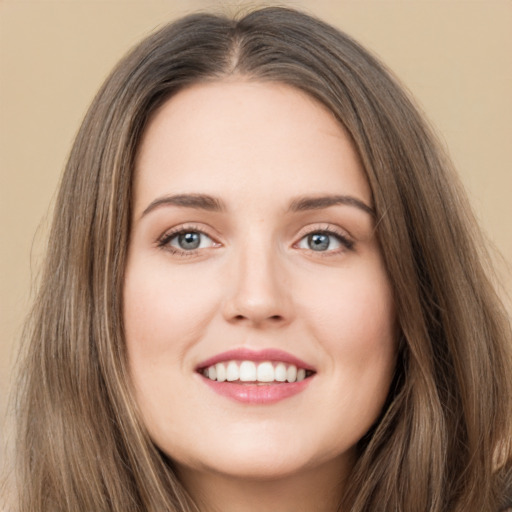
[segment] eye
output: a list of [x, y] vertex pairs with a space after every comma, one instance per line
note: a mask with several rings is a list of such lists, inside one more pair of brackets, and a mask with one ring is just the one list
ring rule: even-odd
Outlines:
[[312, 232], [305, 236], [298, 242], [297, 247], [301, 249], [305, 249], [317, 252], [329, 252], [333, 251], [338, 252], [339, 249], [352, 249], [354, 243], [348, 239], [343, 235], [329, 231], [321, 230], [323, 231], [318, 231]]
[[184, 230], [167, 234], [159, 241], [159, 246], [164, 247], [179, 252], [191, 252], [196, 250], [216, 246], [215, 242], [207, 235], [201, 231], [188, 229], [190, 230]]

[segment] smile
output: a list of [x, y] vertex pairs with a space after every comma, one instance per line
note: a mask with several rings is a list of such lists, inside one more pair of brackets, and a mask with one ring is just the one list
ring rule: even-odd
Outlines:
[[203, 369], [202, 374], [210, 380], [220, 382], [241, 382], [267, 384], [274, 383], [288, 383], [299, 382], [310, 376], [312, 372], [303, 368], [299, 368], [295, 365], [282, 362], [263, 361], [259, 363], [249, 360], [240, 361], [232, 360], [223, 363], [221, 362]]
[[196, 368], [197, 373], [201, 376], [204, 383], [219, 395], [241, 402], [249, 404], [271, 404], [298, 394], [306, 389], [316, 372], [310, 365], [291, 355], [279, 350], [270, 349], [259, 351], [255, 351], [243, 348], [232, 350], [216, 356], [205, 361]]

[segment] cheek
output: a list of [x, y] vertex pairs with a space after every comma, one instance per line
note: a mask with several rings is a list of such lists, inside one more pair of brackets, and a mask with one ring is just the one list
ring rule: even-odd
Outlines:
[[153, 262], [145, 265], [144, 260], [140, 259], [129, 264], [126, 272], [124, 292], [124, 318], [128, 349], [131, 354], [139, 352], [145, 357], [161, 357], [164, 353], [177, 354], [185, 347], [199, 338], [214, 312], [217, 299], [214, 286], [203, 286], [204, 282], [203, 276], [197, 272], [170, 272], [166, 266]]
[[341, 272], [335, 286], [326, 282], [323, 288], [318, 280], [315, 288], [316, 292], [307, 305], [303, 304], [304, 312], [310, 319], [310, 326], [316, 339], [320, 341], [329, 355], [332, 368], [342, 374], [344, 379], [370, 386], [385, 386], [392, 376], [395, 364], [397, 340], [396, 320], [392, 292], [387, 276], [380, 262], [371, 265], [351, 268]]
[[213, 286], [204, 287], [205, 276], [197, 272], [187, 272], [179, 268], [173, 272], [165, 263], [137, 255], [129, 260], [125, 274], [124, 297], [124, 327], [130, 372], [137, 402], [141, 412], [143, 421], [154, 439], [168, 439], [179, 427], [172, 413], [177, 407], [183, 412], [188, 410], [189, 390], [186, 384], [190, 370], [183, 356], [202, 337], [216, 309], [216, 299]]
[[377, 265], [373, 271], [368, 270], [359, 273], [355, 269], [346, 275], [336, 288], [323, 299], [323, 308], [316, 309], [316, 315], [319, 320], [315, 324], [315, 336], [319, 339], [328, 355], [329, 362], [327, 370], [334, 393], [326, 397], [321, 405], [325, 409], [330, 407], [337, 412], [338, 421], [350, 424], [350, 430], [345, 433], [355, 443], [364, 435], [379, 416], [384, 405], [395, 370], [397, 350], [397, 334], [394, 304], [390, 286], [385, 272]]

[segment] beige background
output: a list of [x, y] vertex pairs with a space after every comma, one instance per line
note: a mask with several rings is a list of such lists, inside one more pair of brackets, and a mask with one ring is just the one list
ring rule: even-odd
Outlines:
[[[168, 0], [164, 1], [82, 0], [40, 1], [0, 0], [0, 240], [1, 276], [0, 311], [0, 418], [3, 418], [21, 326], [36, 280], [49, 219], [50, 205], [74, 134], [93, 95], [110, 69], [126, 50], [148, 33], [174, 17], [199, 9], [237, 11], [238, 2]], [[506, 261], [512, 261], [511, 199], [512, 183], [512, 0], [396, 0], [285, 1], [279, 4], [300, 6], [345, 30], [382, 57], [413, 93], [445, 141], [458, 167], [483, 227]], [[512, 293], [512, 279], [503, 261], [499, 265], [504, 290]], [[0, 419], [0, 432], [7, 432], [7, 420]]]

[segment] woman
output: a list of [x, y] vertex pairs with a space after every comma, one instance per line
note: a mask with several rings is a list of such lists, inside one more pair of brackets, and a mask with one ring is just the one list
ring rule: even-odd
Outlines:
[[192, 15], [166, 27], [142, 42], [118, 65], [95, 98], [74, 144], [60, 189], [43, 280], [27, 334], [29, 344], [20, 399], [20, 510], [63, 511], [189, 510], [498, 511], [507, 506], [506, 491], [510, 475], [511, 385], [510, 324], [482, 266], [485, 249], [449, 161], [413, 105], [383, 66], [350, 38], [322, 22], [289, 9], [266, 8], [235, 21], [214, 15]]

